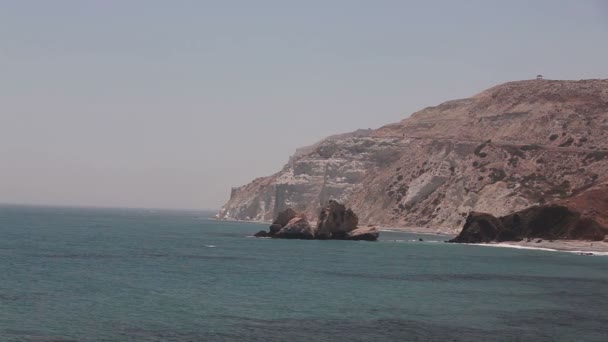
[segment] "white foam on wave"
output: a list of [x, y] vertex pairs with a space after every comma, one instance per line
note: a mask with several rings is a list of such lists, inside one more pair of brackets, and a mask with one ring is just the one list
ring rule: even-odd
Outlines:
[[585, 254], [585, 255], [590, 253], [591, 255], [596, 256], [608, 256], [608, 252], [604, 252], [588, 251], [567, 251], [569, 252], [577, 254]]
[[560, 250], [555, 249], [540, 247], [535, 247], [516, 245], [501, 243], [497, 243], [495, 244], [472, 244], [470, 245], [482, 246], [491, 247], [508, 248], [519, 249], [534, 250], [551, 251], [556, 252]]
[[378, 240], [382, 242], [393, 243], [441, 243], [444, 241], [432, 240], [425, 240], [421, 241], [417, 239], [406, 240], [400, 239], [393, 239], [389, 240]]
[[497, 243], [493, 244], [466, 244], [468, 245], [503, 248], [521, 249], [528, 250], [534, 250], [556, 252], [562, 252], [574, 254], [590, 255], [597, 256], [608, 256], [608, 252], [585, 251], [571, 250], [562, 250], [550, 248], [542, 247], [536, 247], [516, 245], [503, 243]]
[[205, 247], [211, 248], [215, 248], [217, 246], [213, 245], [205, 245]]

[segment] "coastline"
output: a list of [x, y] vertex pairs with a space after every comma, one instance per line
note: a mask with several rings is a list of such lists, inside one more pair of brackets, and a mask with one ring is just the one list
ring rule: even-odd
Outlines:
[[[608, 241], [594, 241], [572, 240], [543, 240], [539, 243], [537, 238], [533, 238], [528, 242], [527, 240], [498, 242], [469, 244], [464, 244], [467, 245], [502, 248], [525, 249], [558, 252], [566, 252], [578, 254], [590, 254], [595, 255], [608, 256]], [[440, 237], [451, 238], [457, 235], [457, 233], [450, 233], [440, 230], [433, 231], [429, 228], [417, 227], [394, 227], [378, 226], [379, 232], [389, 232], [406, 233], [426, 235], [431, 235]], [[262, 224], [271, 224], [272, 222], [265, 221], [245, 220], [241, 220], [225, 218], [224, 219], [210, 218], [211, 220], [234, 222], [244, 222]]]
[[578, 254], [584, 254], [608, 256], [608, 242], [604, 241], [593, 241], [571, 240], [559, 240], [547, 241], [543, 240], [537, 243], [538, 239], [531, 239], [531, 241], [510, 242], [470, 244], [471, 245], [491, 247], [496, 247], [522, 249], [540, 250], [545, 251], [566, 252]]
[[[541, 240], [541, 242], [535, 242], [541, 239], [533, 238], [528, 242], [527, 240], [483, 243], [467, 244], [468, 245], [501, 248], [523, 249], [558, 252], [565, 252], [577, 254], [586, 254], [604, 256], [608, 256], [608, 241], [595, 241], [573, 240]], [[431, 231], [427, 228], [415, 227], [379, 227], [380, 231], [408, 233], [426, 235], [432, 235], [448, 239], [457, 235], [457, 233], [448, 233], [441, 231]]]

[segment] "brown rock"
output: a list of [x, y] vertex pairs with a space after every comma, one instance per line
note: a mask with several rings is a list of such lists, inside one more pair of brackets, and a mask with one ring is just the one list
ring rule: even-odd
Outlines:
[[373, 227], [362, 227], [351, 231], [347, 233], [347, 235], [346, 239], [349, 240], [356, 240], [375, 241], [377, 240], [379, 236], [379, 232], [377, 228]]
[[[273, 223], [269, 228], [268, 232], [264, 231], [260, 231], [253, 236], [258, 237], [278, 237], [287, 238], [287, 236], [295, 236], [298, 229], [301, 231], [300, 235], [308, 235], [303, 233], [307, 225], [310, 226], [304, 215], [297, 212], [291, 208], [287, 208], [287, 209], [279, 213]], [[282, 234], [278, 234], [285, 228], [289, 228], [284, 230]]]
[[[261, 231], [255, 234], [256, 237], [268, 237], [290, 239], [332, 239], [355, 240], [363, 240], [374, 241], [378, 239], [379, 231], [374, 227], [370, 226], [363, 228], [357, 228], [358, 217], [351, 209], [346, 209], [345, 206], [335, 201], [329, 201], [327, 206], [320, 211], [318, 227], [312, 227], [304, 214], [296, 212], [292, 209], [288, 209], [280, 213], [277, 218], [271, 226], [269, 232]], [[323, 229], [323, 233], [319, 234], [318, 229]], [[284, 221], [289, 217], [289, 221]], [[281, 223], [286, 223], [282, 226], [281, 227]]]
[[573, 196], [567, 199], [558, 201], [557, 203], [565, 206], [574, 211], [581, 213], [583, 217], [585, 217], [595, 221], [603, 227], [608, 227], [608, 183], [604, 183], [589, 188], [589, 189], [577, 191]]
[[358, 217], [349, 207], [348, 209], [343, 205], [334, 200], [330, 200], [327, 206], [322, 209], [319, 215], [317, 223], [317, 233], [320, 237], [329, 238], [333, 237], [338, 238], [345, 236], [349, 232], [356, 229], [358, 224]]
[[608, 186], [603, 184], [582, 192], [568, 200], [560, 200], [553, 204], [532, 207], [507, 215], [497, 218], [489, 214], [474, 212], [470, 213], [460, 234], [450, 242], [475, 243], [482, 243], [494, 241], [519, 241], [525, 239], [539, 238], [551, 240], [559, 239], [592, 240], [598, 241], [603, 240], [608, 232], [608, 225], [606, 225], [606, 217], [608, 213]]
[[272, 236], [276, 238], [295, 239], [314, 239], [315, 237], [314, 230], [304, 216], [298, 216], [293, 218], [288, 223], [288, 224], [275, 234]]
[[484, 213], [472, 212], [468, 214], [468, 215], [462, 231], [458, 236], [449, 242], [468, 243], [484, 243], [496, 241], [500, 230], [502, 229], [502, 224], [500, 220], [492, 215]]
[[283, 211], [279, 212], [276, 218], [273, 222], [273, 225], [278, 225], [282, 227], [286, 226], [289, 222], [291, 220], [299, 214], [292, 208], [288, 208]]

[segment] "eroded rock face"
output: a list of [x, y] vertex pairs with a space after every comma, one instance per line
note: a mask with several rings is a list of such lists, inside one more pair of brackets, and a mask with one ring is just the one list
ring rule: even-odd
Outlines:
[[503, 228], [501, 221], [497, 218], [490, 214], [474, 212], [471, 212], [467, 217], [463, 230], [457, 237], [448, 242], [469, 243], [486, 243], [494, 241], [497, 241], [499, 231]]
[[330, 200], [327, 206], [322, 209], [318, 217], [316, 233], [320, 238], [329, 238], [341, 236], [346, 236], [347, 233], [356, 229], [358, 224], [358, 217], [349, 207], [348, 209], [343, 205], [334, 200]]
[[[358, 219], [356, 214], [352, 210], [333, 200], [328, 202], [327, 206], [323, 207], [320, 212], [317, 226], [313, 227], [306, 218], [306, 215], [297, 212], [290, 208], [279, 213], [273, 224], [269, 228], [269, 232], [261, 231], [253, 235], [256, 237], [266, 237], [292, 239], [331, 239], [376, 241], [379, 236], [379, 232], [375, 227], [357, 228]], [[291, 219], [286, 222], [287, 218]]]
[[272, 224], [269, 228], [269, 234], [272, 235], [273, 235], [279, 232], [284, 226], [283, 226], [279, 224]]
[[353, 230], [347, 233], [346, 238], [347, 240], [364, 241], [376, 241], [379, 237], [379, 230], [375, 227], [362, 227]]
[[274, 221], [269, 227], [269, 231], [260, 231], [253, 236], [258, 237], [266, 237], [292, 239], [311, 239], [315, 238], [315, 228], [311, 226], [305, 215], [297, 212], [291, 208], [287, 208], [279, 213]]
[[332, 198], [350, 207], [358, 214], [359, 223], [392, 226], [427, 227], [432, 230], [453, 233], [460, 231], [470, 211], [484, 212], [500, 217], [536, 205], [542, 205], [571, 197], [581, 189], [601, 183], [608, 178], [608, 80], [559, 81], [531, 80], [506, 83], [492, 88], [470, 98], [451, 101], [421, 110], [403, 121], [373, 130], [365, 130], [329, 137], [314, 145], [298, 150], [281, 171], [268, 177], [259, 178], [247, 185], [234, 189], [231, 198], [218, 214], [220, 218], [246, 219], [270, 221], [281, 211], [291, 208], [314, 218], [320, 206]]
[[297, 212], [291, 208], [288, 208], [283, 211], [279, 212], [276, 218], [273, 222], [272, 224], [275, 225], [282, 227], [286, 226], [290, 221], [298, 216]]
[[553, 204], [532, 207], [507, 215], [498, 218], [486, 213], [470, 213], [460, 234], [449, 242], [468, 243], [480, 243], [510, 241], [520, 241], [527, 238], [590, 240], [598, 241], [603, 240], [608, 232], [608, 226], [605, 219], [608, 214], [608, 186], [600, 185], [579, 194], [566, 201], [558, 201]]
[[280, 230], [275, 234], [271, 237], [277, 238], [296, 239], [315, 239], [315, 232], [313, 228], [304, 216], [297, 216], [288, 222], [287, 225]]

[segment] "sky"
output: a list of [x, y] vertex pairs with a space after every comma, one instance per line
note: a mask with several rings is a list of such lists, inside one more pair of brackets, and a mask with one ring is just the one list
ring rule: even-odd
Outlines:
[[385, 1], [379, 0], [223, 1], [63, 1], [0, 0], [0, 203], [157, 208], [217, 209], [229, 198], [230, 188], [278, 171], [298, 147], [309, 145], [327, 136], [363, 128], [375, 128], [404, 119], [417, 110], [453, 99], [468, 97], [494, 85], [512, 80], [529, 79], [541, 74], [550, 79], [608, 78], [608, 1]]

